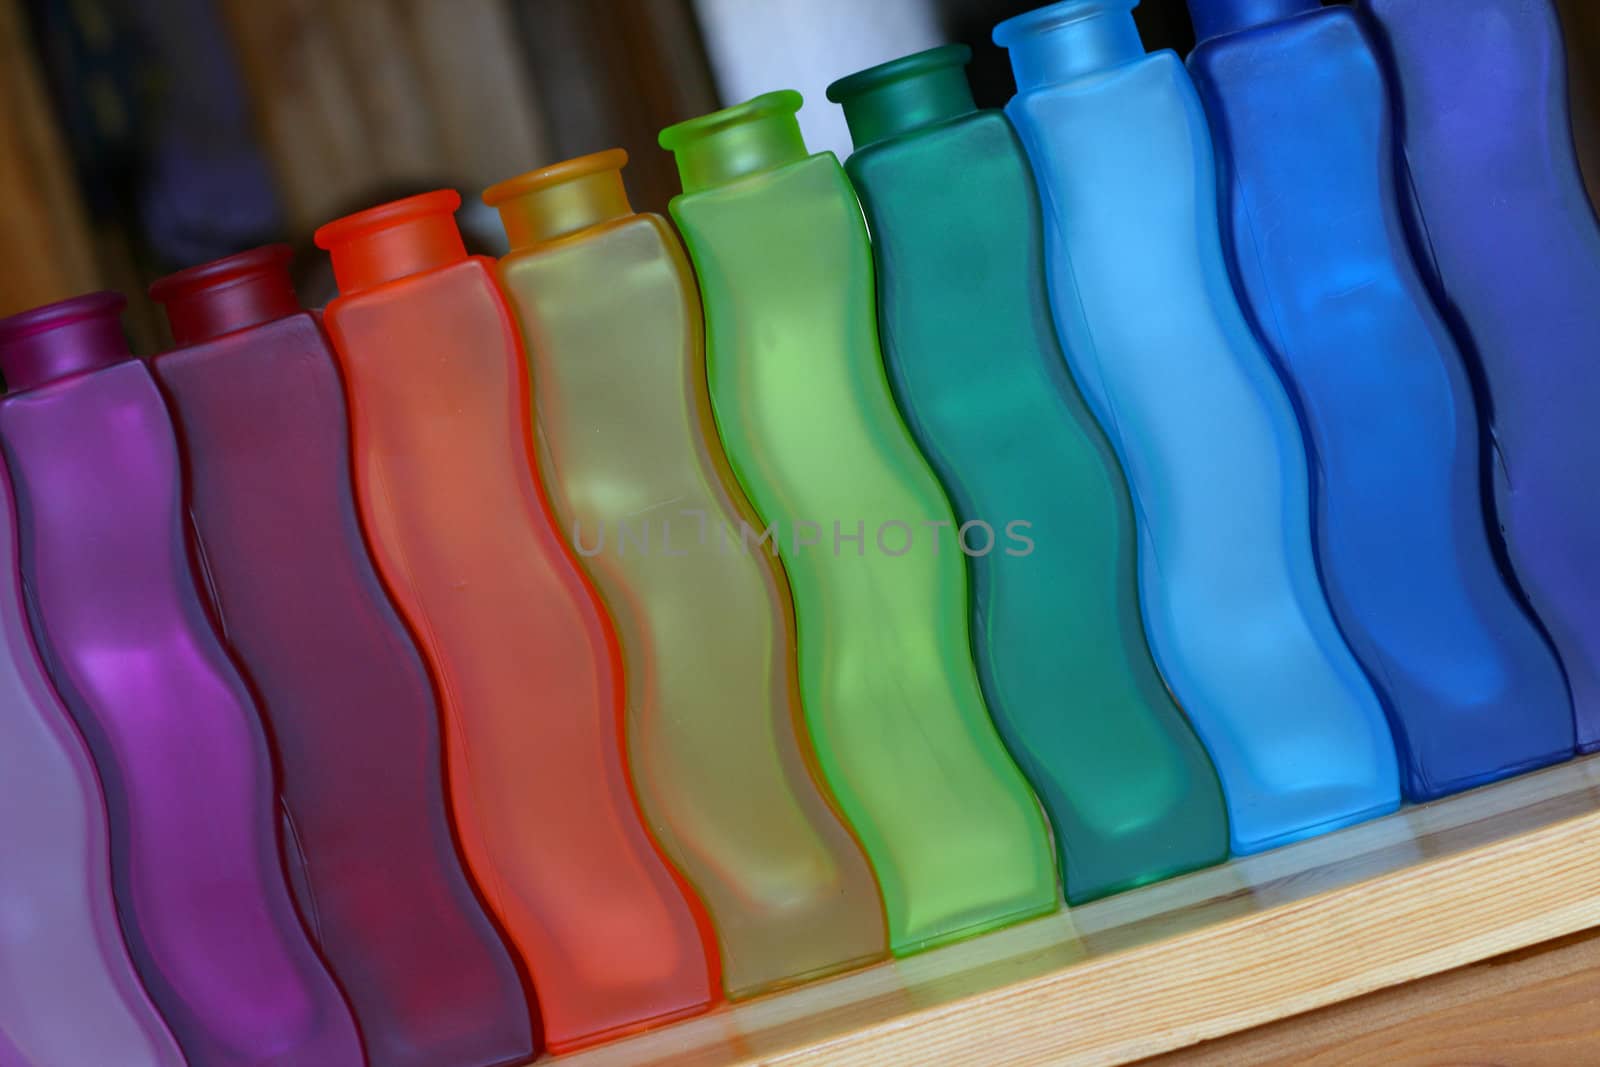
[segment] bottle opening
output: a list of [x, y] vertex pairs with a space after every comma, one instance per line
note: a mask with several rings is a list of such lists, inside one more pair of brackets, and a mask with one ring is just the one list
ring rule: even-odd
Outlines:
[[619, 148], [583, 156], [534, 171], [494, 185], [483, 193], [484, 203], [497, 209], [512, 249], [530, 248], [632, 214], [621, 172], [628, 160], [627, 152]]
[[1065, 82], [1142, 58], [1146, 54], [1132, 14], [1140, 0], [1065, 0], [1001, 22], [993, 29], [993, 42], [1008, 50], [1019, 93]]
[[275, 244], [243, 252], [166, 276], [150, 286], [149, 296], [164, 308], [175, 343], [181, 346], [197, 344], [222, 335], [295, 314], [302, 310], [292, 285], [288, 268], [293, 254], [287, 245]]
[[1187, 0], [1197, 39], [1201, 41], [1321, 9], [1322, 0]]
[[120, 292], [102, 291], [43, 306], [0, 320], [0, 372], [9, 391], [16, 392], [38, 387], [68, 376], [115, 364], [131, 358], [120, 320], [127, 300]]
[[659, 144], [675, 154], [685, 194], [711, 188], [809, 157], [796, 115], [803, 101], [800, 93], [788, 89], [761, 95], [738, 105], [671, 126], [660, 132]]
[[827, 88], [827, 98], [842, 105], [855, 148], [976, 111], [965, 68], [971, 59], [971, 49], [964, 45], [946, 45], [890, 61], [840, 79]]
[[455, 190], [439, 190], [386, 203], [327, 223], [316, 231], [314, 239], [317, 246], [329, 252], [340, 292], [347, 295], [405, 277], [450, 265], [466, 258], [465, 246], [453, 216], [462, 200]]

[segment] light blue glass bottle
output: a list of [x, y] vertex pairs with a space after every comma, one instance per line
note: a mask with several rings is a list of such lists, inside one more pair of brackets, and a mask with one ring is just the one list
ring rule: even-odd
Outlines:
[[1188, 0], [1201, 42], [1187, 61], [1214, 131], [1231, 226], [1230, 259], [1245, 305], [1297, 402], [1317, 469], [1313, 495], [1318, 566], [1336, 620], [1387, 702], [1409, 800], [1426, 800], [1572, 756], [1575, 726], [1566, 681], [1555, 655], [1502, 572], [1489, 536], [1478, 415], [1466, 365], [1435, 307], [1408, 248], [1398, 195], [1391, 104], [1383, 72], [1362, 24], [1350, 7], [1321, 7], [1319, 0]]
[[1333, 621], [1313, 564], [1306, 450], [1288, 397], [1241, 311], [1223, 259], [1211, 139], [1198, 97], [1181, 62], [1173, 52], [1145, 53], [1131, 14], [1138, 0], [1068, 0], [1003, 22], [993, 36], [1009, 51], [1019, 91], [1007, 108], [1033, 164], [1045, 209], [1051, 302], [1074, 374], [1122, 459], [1134, 494], [1139, 530], [1141, 595], [1156, 661], [1213, 756], [1227, 797], [1234, 851], [1255, 852], [1392, 811], [1400, 800], [1395, 748], [1380, 703]]

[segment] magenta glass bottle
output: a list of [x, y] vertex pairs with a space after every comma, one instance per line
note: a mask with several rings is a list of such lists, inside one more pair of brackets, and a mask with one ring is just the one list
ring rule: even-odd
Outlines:
[[10, 478], [0, 463], [0, 857], [0, 1030], [0, 1064], [114, 1064], [120, 1067], [183, 1067], [180, 1052], [140, 983], [117, 926], [109, 872], [109, 849], [103, 797], [86, 749], [44, 671], [29, 629], [18, 572], [16, 520]]
[[299, 306], [288, 276], [289, 249], [274, 245], [194, 268], [156, 282], [150, 295], [164, 306], [177, 348], [153, 359], [153, 370], [173, 412], [185, 465], [191, 520], [224, 633], [257, 693], [281, 764], [287, 840], [304, 856], [301, 907], [350, 1000], [372, 1062], [397, 1067], [469, 1067], [526, 1061], [534, 1055], [532, 1016], [513, 958], [463, 870], [448, 821], [439, 713], [428, 668], [380, 582], [365, 546], [353, 496], [344, 392], [327, 341], [313, 316]]
[[114, 889], [121, 923], [140, 975], [191, 1062], [209, 1067], [343, 1067], [364, 1061], [351, 1013], [300, 924], [280, 862], [272, 762], [253, 700], [215, 633], [199, 592], [184, 536], [179, 461], [173, 428], [150, 371], [127, 352], [119, 324], [122, 297], [100, 292], [0, 321], [0, 370], [12, 392], [0, 404], [0, 440], [16, 486], [23, 578], [34, 630], [50, 674], [88, 742], [107, 794]]

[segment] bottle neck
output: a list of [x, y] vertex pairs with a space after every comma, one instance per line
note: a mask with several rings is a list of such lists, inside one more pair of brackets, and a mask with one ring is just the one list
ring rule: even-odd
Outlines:
[[484, 202], [498, 211], [512, 250], [522, 250], [544, 244], [633, 214], [620, 171], [629, 158], [623, 149], [612, 149], [559, 163], [492, 186], [483, 195]]
[[348, 295], [411, 276], [449, 266], [467, 259], [464, 243], [453, 217], [461, 202], [459, 194], [452, 190], [440, 190], [395, 201], [332, 221], [318, 229], [314, 236], [316, 245], [329, 252], [340, 293]]
[[59, 379], [109, 366], [132, 358], [119, 320], [127, 300], [118, 292], [97, 292], [38, 308], [0, 320], [0, 372], [10, 393], [36, 388]]
[[1321, 0], [1187, 0], [1197, 40], [1201, 41], [1321, 9]]
[[784, 90], [757, 97], [742, 104], [671, 126], [660, 132], [659, 145], [674, 153], [685, 194], [702, 191], [808, 158], [809, 154], [796, 115], [803, 101], [798, 91]]
[[842, 105], [855, 148], [860, 149], [870, 144], [974, 112], [976, 107], [965, 72], [972, 51], [966, 45], [949, 45], [911, 55], [858, 72], [831, 84], [826, 91], [829, 99]]
[[1146, 55], [1132, 12], [1139, 0], [1065, 0], [1000, 23], [992, 33], [995, 43], [1008, 50], [1019, 93], [1058, 84], [1134, 61]]
[[175, 343], [180, 346], [195, 345], [232, 332], [271, 322], [302, 311], [287, 270], [292, 254], [288, 246], [280, 244], [258, 248], [176, 273], [156, 281], [148, 291], [152, 299], [163, 306]]

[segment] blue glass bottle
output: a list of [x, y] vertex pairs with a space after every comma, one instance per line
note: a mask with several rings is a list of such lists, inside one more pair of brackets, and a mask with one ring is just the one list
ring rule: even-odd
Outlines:
[[1495, 504], [1513, 569], [1564, 663], [1575, 707], [1579, 748], [1600, 749], [1600, 496], [1594, 490], [1600, 462], [1600, 229], [1584, 189], [1573, 149], [1560, 25], [1550, 0], [1362, 0], [1399, 99], [1401, 145], [1411, 192], [1412, 234], [1447, 312], [1488, 394]]
[[1400, 801], [1397, 759], [1381, 705], [1334, 623], [1317, 579], [1312, 553], [1306, 451], [1289, 399], [1237, 304], [1222, 252], [1211, 141], [1202, 107], [1181, 61], [1172, 52], [1145, 54], [1131, 13], [1138, 0], [1069, 0], [1003, 22], [994, 40], [1008, 49], [1020, 92], [1007, 106], [1038, 176], [1047, 227], [1047, 265], [1052, 305], [1072, 370], [1125, 464], [1138, 514], [1141, 588], [1146, 623], [1159, 667], [1214, 758], [1228, 803], [1234, 851], [1252, 852], [1389, 812]]
[[1314, 464], [1313, 506], [1318, 564], [1336, 620], [1388, 704], [1408, 799], [1425, 800], [1570, 757], [1575, 746], [1571, 706], [1560, 664], [1499, 567], [1488, 528], [1476, 403], [1461, 355], [1432, 302], [1407, 246], [1398, 199], [1388, 90], [1370, 41], [1353, 11], [1308, 0], [1188, 0], [1201, 42], [1188, 61], [1215, 136], [1231, 230], [1224, 234], [1239, 291], [1301, 412]]
[[845, 163], [872, 231], [884, 364], [907, 424], [949, 492], [963, 530], [969, 531], [973, 652], [988, 706], [1012, 753], [1036, 789], [1054, 826], [1067, 899], [1077, 903], [1226, 859], [1227, 817], [1216, 775], [1202, 745], [1161, 681], [1144, 633], [1137, 592], [1133, 509], [1119, 461], [1070, 378], [1058, 343], [1045, 290], [1042, 225], [1032, 173], [1012, 127], [1001, 112], [976, 109], [964, 71], [971, 49], [950, 45], [882, 64], [834, 83], [828, 96], [842, 104], [857, 148]]

